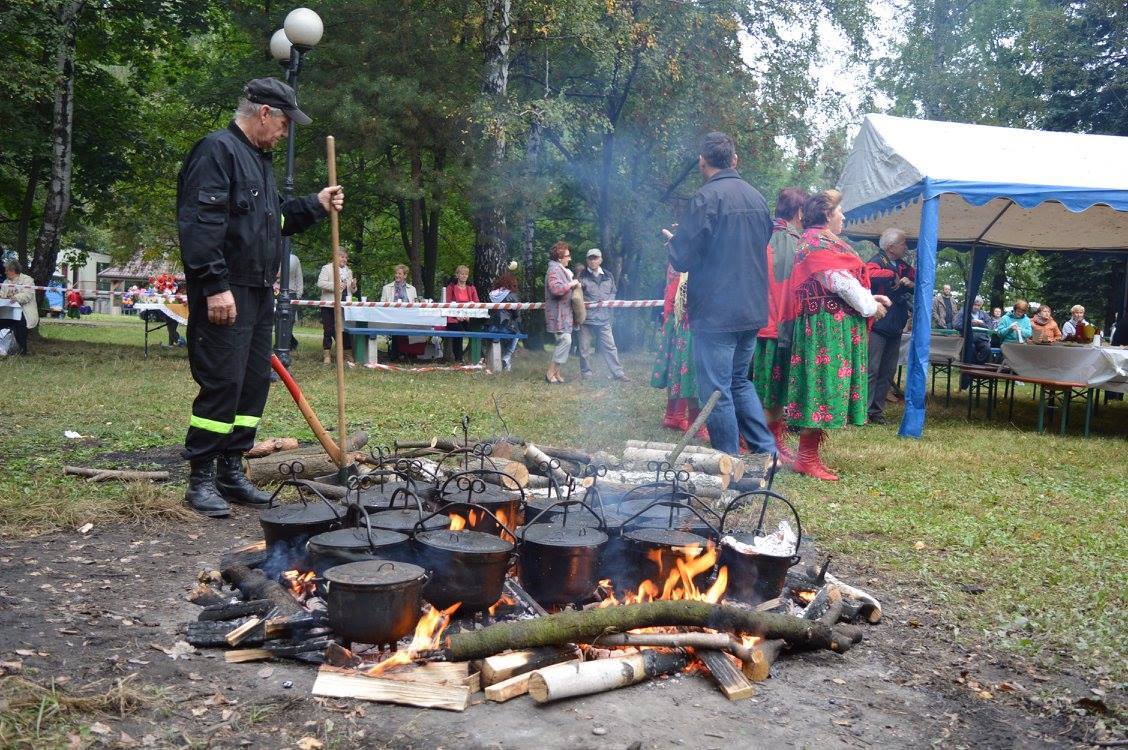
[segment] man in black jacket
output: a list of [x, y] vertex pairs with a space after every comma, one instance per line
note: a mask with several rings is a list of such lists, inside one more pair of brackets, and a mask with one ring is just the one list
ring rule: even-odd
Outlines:
[[712, 447], [738, 456], [741, 435], [757, 453], [775, 454], [775, 441], [767, 427], [762, 406], [748, 375], [758, 332], [768, 321], [768, 286], [766, 250], [772, 231], [772, 215], [762, 195], [739, 177], [733, 141], [726, 134], [714, 132], [704, 138], [699, 158], [699, 168], [706, 181], [691, 200], [668, 246], [669, 261], [675, 270], [688, 273], [687, 315], [693, 336], [694, 358], [700, 400], [703, 404], [716, 389], [722, 394], [707, 422]]
[[229, 127], [207, 135], [191, 149], [178, 176], [177, 205], [181, 254], [186, 276], [189, 313], [188, 349], [191, 372], [200, 389], [194, 401], [183, 456], [192, 465], [185, 502], [202, 515], [219, 518], [229, 514], [228, 501], [264, 507], [270, 498], [247, 480], [241, 469], [242, 454], [251, 448], [269, 391], [273, 300], [272, 287], [281, 266], [281, 236], [301, 232], [343, 205], [343, 190], [338, 186], [326, 187], [316, 194], [281, 201], [274, 181], [270, 149], [285, 136], [290, 121], [305, 125], [311, 121], [298, 107], [293, 89], [275, 78], [250, 80]]
[[885, 424], [883, 413], [887, 396], [897, 368], [902, 333], [910, 317], [915, 284], [915, 271], [905, 258], [908, 252], [907, 237], [901, 229], [892, 227], [885, 230], [879, 238], [879, 250], [867, 263], [871, 292], [876, 295], [885, 295], [893, 302], [884, 316], [872, 326], [868, 343], [868, 380], [869, 402], [867, 410], [869, 424]]

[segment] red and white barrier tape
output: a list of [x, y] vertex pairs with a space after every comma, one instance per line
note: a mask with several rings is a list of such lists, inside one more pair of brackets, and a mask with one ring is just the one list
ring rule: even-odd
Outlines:
[[472, 365], [429, 366], [413, 367], [403, 367], [379, 363], [364, 364], [364, 368], [384, 371], [414, 373], [421, 373], [441, 371], [454, 372], [460, 372], [486, 370], [485, 366], [480, 364]]

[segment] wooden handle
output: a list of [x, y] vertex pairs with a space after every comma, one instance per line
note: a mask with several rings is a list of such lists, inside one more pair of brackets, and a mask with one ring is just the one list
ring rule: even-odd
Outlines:
[[[340, 272], [336, 258], [340, 247], [339, 240], [339, 214], [330, 200], [330, 218], [332, 251], [331, 262], [333, 274], [336, 359], [336, 383], [338, 402], [338, 418], [339, 446], [345, 446], [347, 438], [345, 411], [344, 376], [343, 326], [343, 313], [341, 305], [342, 294]], [[330, 134], [326, 139], [329, 186], [336, 185], [336, 169], [335, 138]], [[339, 468], [344, 469], [347, 454], [342, 449], [336, 454]]]
[[271, 354], [271, 365], [290, 393], [314, 434], [327, 453], [339, 465], [343, 460], [340, 448], [334, 443], [332, 438], [323, 426], [302, 392], [276, 354]]

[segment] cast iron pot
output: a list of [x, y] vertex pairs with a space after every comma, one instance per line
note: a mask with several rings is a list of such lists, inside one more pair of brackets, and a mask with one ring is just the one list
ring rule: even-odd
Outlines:
[[[273, 505], [279, 491], [271, 497], [271, 507], [261, 513], [260, 522], [267, 547], [273, 547], [280, 544], [288, 544], [297, 552], [303, 549], [307, 540], [315, 535], [344, 527], [348, 521], [348, 514], [345, 508], [330, 501], [315, 490], [288, 480], [282, 486], [291, 483], [298, 488], [301, 502], [277, 506]], [[313, 492], [317, 499], [308, 501], [305, 492]]]
[[[709, 545], [716, 543], [717, 533], [697, 509], [674, 500], [657, 500], [624, 520], [620, 533], [623, 541], [621, 570], [618, 576], [612, 579], [617, 591], [633, 591], [645, 580], [649, 580], [661, 587], [670, 573], [677, 569], [676, 560], [683, 555], [678, 549], [696, 549], [703, 553]], [[634, 526], [647, 513], [658, 507], [668, 507], [671, 512], [677, 509], [685, 509], [697, 516], [700, 522], [710, 529], [707, 536], [664, 526]], [[705, 571], [694, 578], [694, 583], [699, 589], [705, 587], [711, 571]]]
[[414, 563], [414, 553], [409, 535], [399, 532], [372, 528], [368, 514], [363, 507], [353, 505], [352, 509], [358, 509], [364, 520], [364, 527], [345, 528], [322, 533], [311, 538], [307, 544], [306, 560], [319, 577], [328, 569], [335, 566], [363, 560], [380, 559], [408, 563]]
[[[512, 485], [518, 489], [511, 491], [492, 483], [485, 482], [483, 477], [490, 475], [497, 481], [510, 476], [502, 472], [490, 469], [472, 469], [452, 475], [442, 484], [439, 491], [440, 512], [449, 515], [447, 508], [452, 504], [465, 504], [484, 507], [492, 512], [493, 517], [478, 513], [468, 513], [467, 528], [501, 536], [503, 527], [511, 533], [524, 522], [526, 499], [524, 492], [517, 484], [516, 480], [512, 480]], [[501, 518], [505, 523], [494, 523]]]
[[[581, 602], [591, 597], [598, 582], [599, 562], [609, 538], [602, 518], [580, 500], [558, 502], [566, 512], [553, 523], [540, 522], [553, 508], [546, 509], [533, 518], [518, 534], [519, 571], [521, 586], [542, 606], [555, 606]], [[584, 511], [596, 520], [596, 527], [575, 522], [576, 515], [586, 515]], [[570, 505], [578, 506], [570, 518], [566, 511]]]
[[[419, 562], [432, 576], [424, 591], [424, 598], [438, 609], [445, 609], [460, 601], [459, 612], [474, 612], [487, 609], [500, 599], [507, 571], [511, 563], [514, 544], [506, 539], [488, 533], [463, 529], [458, 531], [442, 530], [425, 531], [426, 518], [417, 523], [414, 538]], [[478, 507], [478, 511], [492, 515], [487, 509]]]
[[[756, 605], [779, 596], [784, 586], [788, 569], [800, 562], [801, 557], [798, 552], [802, 537], [801, 522], [796, 508], [780, 494], [766, 490], [758, 490], [737, 496], [729, 504], [721, 518], [721, 540], [717, 566], [724, 565], [728, 567], [728, 585], [724, 598], [734, 600], [751, 605]], [[779, 501], [786, 505], [796, 520], [796, 542], [793, 554], [784, 556], [740, 551], [722, 540], [726, 537], [731, 537], [742, 544], [753, 545], [755, 538], [761, 534], [767, 510], [771, 501]], [[724, 531], [725, 523], [730, 512], [742, 505], [752, 503], [755, 496], [763, 498], [757, 518], [756, 526], [752, 532], [736, 530]]]
[[327, 607], [330, 626], [335, 633], [352, 642], [379, 645], [392, 645], [404, 636], [413, 632], [421, 613], [422, 590], [427, 580], [424, 570], [417, 565], [383, 560], [365, 560], [332, 567], [326, 571], [327, 589]]
[[451, 522], [447, 516], [436, 514], [427, 515], [420, 498], [409, 490], [399, 489], [392, 493], [389, 504], [381, 509], [370, 509], [362, 500], [362, 506], [368, 510], [373, 528], [392, 530], [411, 535], [417, 523], [424, 519], [428, 531], [448, 528]]

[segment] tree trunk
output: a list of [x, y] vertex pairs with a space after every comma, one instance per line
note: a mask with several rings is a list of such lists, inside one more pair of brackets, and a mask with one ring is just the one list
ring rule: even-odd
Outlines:
[[414, 194], [411, 200], [411, 213], [410, 248], [409, 254], [412, 278], [414, 286], [418, 289], [424, 289], [422, 267], [421, 248], [423, 233], [423, 205], [421, 181], [422, 163], [418, 148], [413, 147], [411, 157], [411, 175], [412, 187]]
[[28, 255], [28, 240], [31, 222], [35, 206], [35, 197], [41, 180], [44, 161], [41, 155], [37, 154], [32, 159], [28, 171], [28, 179], [17, 225], [16, 238], [16, 248], [17, 258], [23, 268], [29, 268]]
[[30, 274], [37, 285], [46, 285], [55, 270], [61, 237], [71, 200], [71, 185], [73, 154], [74, 67], [75, 44], [78, 18], [85, 4], [85, 0], [72, 0], [60, 8], [58, 18], [61, 33], [56, 52], [56, 78], [52, 120], [52, 158], [47, 197], [33, 258], [30, 267]]
[[[424, 297], [431, 299], [437, 299], [435, 280], [437, 271], [438, 249], [438, 241], [442, 202], [442, 196], [441, 189], [437, 182], [429, 210], [424, 214], [423, 231], [423, 256], [422, 267]], [[445, 165], [445, 150], [440, 148], [434, 154], [433, 174], [440, 175]]]
[[[506, 219], [493, 188], [501, 172], [506, 148], [504, 127], [499, 116], [487, 118], [482, 135], [485, 154], [481, 175], [478, 180], [477, 208], [474, 213], [475, 239], [474, 280], [481, 298], [486, 298], [492, 282], [500, 275], [506, 264]], [[487, 0], [484, 26], [484, 46], [485, 60], [482, 92], [491, 108], [502, 108], [506, 97], [509, 66], [509, 54], [510, 0]]]

